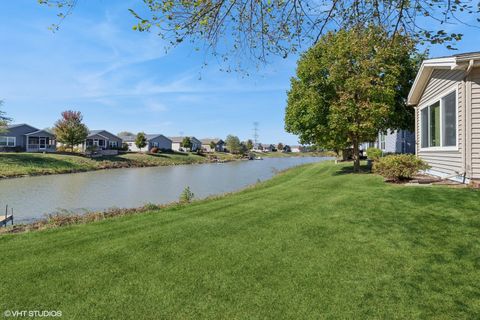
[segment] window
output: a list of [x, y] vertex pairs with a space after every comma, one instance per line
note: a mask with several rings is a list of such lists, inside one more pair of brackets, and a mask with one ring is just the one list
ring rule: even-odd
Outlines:
[[441, 98], [440, 100], [420, 110], [421, 142], [421, 148], [438, 147], [455, 147], [457, 144], [457, 114], [456, 91], [454, 91]]
[[381, 150], [385, 150], [385, 134], [381, 133], [380, 134], [380, 148]]
[[16, 138], [14, 137], [7, 137], [4, 136], [0, 137], [0, 147], [15, 147], [16, 145]]
[[109, 147], [111, 148], [115, 148], [119, 145], [117, 145], [117, 141], [109, 141]]

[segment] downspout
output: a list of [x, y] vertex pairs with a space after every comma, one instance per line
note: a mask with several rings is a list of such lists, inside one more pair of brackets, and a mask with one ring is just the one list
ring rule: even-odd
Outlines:
[[[468, 85], [468, 78], [474, 66], [474, 61], [475, 60], [471, 59], [466, 70], [462, 86], [462, 97], [464, 101], [463, 105], [464, 109], [462, 113], [463, 131], [462, 129], [463, 143], [463, 155], [464, 159], [463, 164], [464, 169], [463, 176], [463, 183], [465, 183], [468, 174], [467, 171], [471, 171], [469, 157], [471, 161], [471, 138], [468, 138], [468, 141], [466, 141], [469, 136], [466, 132], [471, 132], [471, 89]], [[469, 118], [468, 123], [466, 122]]]

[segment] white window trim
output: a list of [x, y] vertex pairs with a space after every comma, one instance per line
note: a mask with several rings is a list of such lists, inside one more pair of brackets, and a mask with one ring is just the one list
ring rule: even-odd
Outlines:
[[[16, 137], [12, 136], [3, 136], [1, 137], [6, 139], [6, 145], [4, 146], [0, 146], [3, 147], [8, 147], [10, 148], [15, 147], [17, 146], [16, 141]], [[13, 146], [8, 145], [9, 139], [13, 139], [14, 144], [13, 145]]]
[[[458, 116], [459, 110], [458, 95], [459, 91], [458, 88], [458, 84], [452, 88], [447, 89], [440, 94], [425, 103], [421, 104], [418, 109], [419, 125], [419, 151], [459, 151], [459, 133]], [[422, 110], [436, 103], [439, 102], [440, 112], [440, 146], [436, 147], [422, 147], [422, 114]], [[455, 114], [456, 134], [456, 146], [443, 146], [443, 98], [444, 98], [455, 91], [455, 104], [456, 110]], [[430, 118], [428, 122], [427, 135], [430, 131]], [[430, 142], [430, 139], [427, 139], [428, 143]]]

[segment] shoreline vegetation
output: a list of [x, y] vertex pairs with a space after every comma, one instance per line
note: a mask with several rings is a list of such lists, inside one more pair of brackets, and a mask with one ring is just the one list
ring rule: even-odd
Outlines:
[[96, 319], [113, 318], [131, 319], [146, 318], [248, 318], [349, 318], [353, 314], [360, 318], [478, 318], [480, 314], [477, 291], [480, 220], [478, 212], [480, 193], [474, 190], [433, 186], [429, 188], [400, 186], [385, 183], [382, 177], [372, 174], [352, 174], [351, 163], [334, 164], [330, 161], [299, 166], [285, 171], [271, 179], [234, 193], [187, 204], [162, 207], [146, 206], [137, 214], [128, 214], [89, 223], [69, 224], [65, 227], [0, 236], [3, 267], [9, 273], [0, 286], [0, 308], [26, 310], [33, 305], [48, 310], [62, 310], [63, 317]]
[[[43, 175], [75, 173], [99, 170], [129, 168], [166, 166], [192, 164], [197, 164], [245, 160], [240, 156], [227, 153], [209, 153], [202, 155], [198, 155], [194, 153], [188, 153], [172, 152], [155, 154], [147, 153], [130, 153], [120, 154], [116, 156], [107, 156], [96, 158], [91, 158], [76, 154], [61, 154], [49, 153], [45, 154], [37, 153], [0, 153], [0, 179]], [[263, 153], [257, 155], [264, 157], [315, 156], [323, 156], [327, 153], [315, 153], [283, 154], [279, 152], [275, 152], [271, 154]]]

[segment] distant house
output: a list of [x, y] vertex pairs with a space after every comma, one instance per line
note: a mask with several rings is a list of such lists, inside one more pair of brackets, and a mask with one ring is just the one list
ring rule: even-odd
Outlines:
[[5, 126], [6, 132], [0, 133], [0, 151], [16, 151], [39, 152], [56, 152], [55, 135], [47, 131], [38, 129], [27, 124], [16, 124]]
[[[172, 150], [177, 151], [188, 151], [183, 148], [182, 149], [181, 145], [185, 137], [186, 136], [178, 136], [174, 137], [168, 137], [172, 142]], [[191, 151], [196, 151], [200, 149], [201, 149], [202, 145], [201, 141], [194, 137], [189, 137], [192, 143]]]
[[[161, 150], [172, 150], [172, 141], [168, 138], [161, 134], [146, 134], [147, 146], [141, 150], [145, 150], [149, 151], [153, 148], [157, 148]], [[136, 135], [122, 135], [121, 138], [123, 142], [128, 145], [128, 150], [138, 152], [136, 151], [141, 151], [136, 145], [135, 140], [136, 142]]]
[[378, 134], [376, 141], [363, 143], [361, 144], [360, 149], [365, 152], [369, 148], [374, 147], [380, 149], [385, 154], [392, 153], [415, 154], [415, 136], [413, 132], [406, 130], [399, 130], [391, 131], [389, 130], [386, 134], [382, 133]]
[[292, 145], [294, 146], [290, 146], [291, 152], [296, 153], [305, 152], [305, 147], [304, 147], [300, 145]]
[[253, 150], [255, 152], [263, 152], [263, 145], [260, 143], [254, 143], [252, 151]]
[[263, 148], [263, 152], [273, 152], [277, 151], [276, 146], [272, 144], [263, 144], [262, 147]]
[[292, 150], [290, 146], [288, 145], [286, 145], [284, 146], [282, 151], [284, 152], [288, 152], [286, 153], [291, 152], [292, 152]]
[[122, 145], [122, 139], [119, 137], [105, 130], [91, 130], [88, 135], [83, 145], [84, 151], [85, 151], [91, 148], [95, 148], [97, 150], [118, 150]]
[[[225, 142], [221, 139], [217, 139], [219, 138], [211, 139], [208, 138], [204, 139], [200, 139], [202, 149], [206, 152], [215, 152], [213, 151], [220, 152], [224, 152], [225, 150]], [[216, 145], [215, 146], [214, 149], [212, 149], [212, 143]]]

